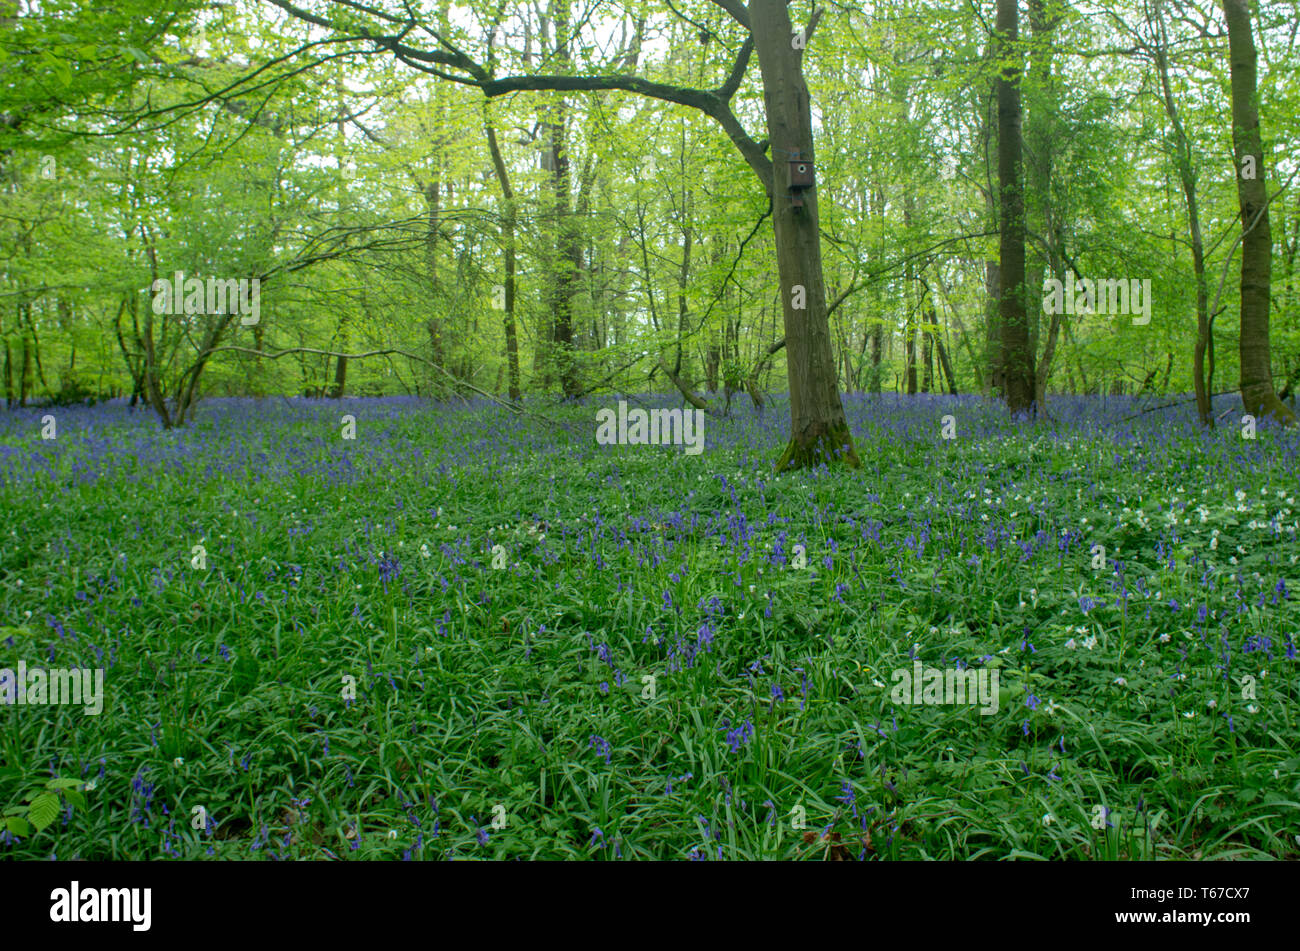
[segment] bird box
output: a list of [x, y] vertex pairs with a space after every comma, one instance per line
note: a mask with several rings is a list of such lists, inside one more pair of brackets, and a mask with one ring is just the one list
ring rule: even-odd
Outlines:
[[790, 189], [803, 189], [813, 187], [815, 183], [813, 162], [800, 157], [799, 153], [794, 152], [789, 162], [790, 174]]

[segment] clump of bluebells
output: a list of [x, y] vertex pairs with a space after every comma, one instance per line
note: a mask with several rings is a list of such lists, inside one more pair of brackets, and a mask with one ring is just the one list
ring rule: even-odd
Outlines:
[[747, 718], [744, 722], [733, 728], [729, 728], [730, 724], [725, 722], [722, 728], [726, 734], [725, 739], [732, 753], [738, 753], [752, 741], [755, 735], [752, 721]]

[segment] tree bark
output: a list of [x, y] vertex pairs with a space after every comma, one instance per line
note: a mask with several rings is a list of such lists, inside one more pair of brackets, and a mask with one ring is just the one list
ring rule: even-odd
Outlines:
[[1006, 403], [1013, 414], [1033, 410], [1035, 394], [1033, 357], [1028, 326], [1025, 289], [1025, 234], [1019, 53], [1014, 49], [1018, 39], [1019, 17], [1018, 0], [998, 0], [996, 25], [1000, 56], [1006, 64], [996, 81], [998, 108], [998, 158], [1000, 205], [1000, 282], [999, 305]]
[[439, 312], [439, 281], [437, 259], [437, 243], [440, 227], [441, 185], [439, 159], [435, 156], [431, 178], [425, 185], [423, 192], [426, 203], [425, 261], [430, 292], [429, 297], [430, 311], [426, 321], [426, 328], [429, 338], [434, 366], [443, 367], [445, 360], [445, 351], [442, 322]]
[[694, 236], [694, 230], [690, 222], [692, 193], [684, 189], [682, 209], [683, 256], [678, 276], [678, 320], [676, 349], [674, 363], [674, 373], [680, 375], [682, 371], [683, 351], [683, 341], [687, 331], [688, 317], [687, 293], [690, 275], [691, 259]]
[[1206, 371], [1206, 358], [1210, 337], [1210, 325], [1204, 249], [1199, 211], [1197, 174], [1194, 165], [1190, 140], [1186, 133], [1177, 102], [1174, 98], [1168, 70], [1168, 44], [1162, 10], [1157, 6], [1155, 27], [1157, 36], [1152, 53], [1161, 85], [1162, 101], [1172, 128], [1175, 150], [1175, 163], [1187, 210], [1195, 289], [1197, 332], [1193, 355], [1193, 384], [1199, 421], [1204, 427], [1213, 428], [1214, 420]]
[[940, 366], [947, 381], [948, 388], [950, 395], [958, 395], [958, 390], [953, 369], [948, 352], [941, 338], [937, 336], [935, 338], [935, 344], [938, 354]]
[[485, 125], [490, 153], [503, 197], [502, 227], [504, 244], [504, 326], [509, 383], [509, 396], [512, 401], [519, 401], [522, 397], [517, 329], [515, 315], [516, 277], [516, 216], [515, 197], [493, 125], [485, 103]]
[[[1271, 416], [1284, 425], [1296, 425], [1296, 415], [1277, 397], [1273, 386], [1269, 336], [1272, 244], [1266, 193], [1264, 157], [1256, 97], [1256, 54], [1248, 0], [1222, 0], [1229, 38], [1234, 150], [1240, 213], [1243, 231], [1240, 288], [1240, 389], [1245, 413], [1258, 417]], [[1253, 158], [1253, 175], [1248, 176], [1247, 158]]]
[[935, 335], [927, 329], [923, 334], [923, 374], [921, 392], [930, 393], [934, 386], [934, 345]]
[[[918, 392], [917, 367], [917, 329], [919, 302], [913, 304], [917, 291], [914, 260], [909, 256], [904, 264], [904, 298], [906, 310], [905, 349], [906, 368], [905, 373], [907, 395], [912, 396]], [[904, 233], [910, 235], [912, 226], [912, 214], [914, 199], [910, 189], [904, 197]]]
[[9, 341], [6, 336], [4, 339], [4, 366], [3, 371], [6, 407], [11, 409], [15, 402], [14, 397], [12, 373], [12, 356]]
[[[581, 392], [574, 355], [574, 324], [573, 305], [581, 263], [581, 243], [571, 205], [572, 190], [570, 157], [567, 139], [567, 104], [563, 96], [548, 109], [543, 122], [547, 145], [547, 169], [551, 175], [555, 230], [555, 258], [550, 298], [551, 331], [550, 336], [551, 347], [546, 376], [557, 374], [562, 394], [566, 397], [575, 397]], [[570, 65], [570, 0], [557, 0], [554, 4], [554, 59], [563, 71]]]
[[[951, 295], [946, 285], [941, 268], [936, 268], [936, 282], [943, 296], [961, 339], [970, 360], [976, 389], [985, 393], [983, 375], [981, 369], [981, 362], [978, 358], [970, 336], [967, 332], [958, 310], [953, 304]], [[955, 382], [952, 382], [953, 392], [956, 393]], [[954, 379], [950, 373], [950, 380]]]
[[871, 368], [869, 378], [869, 391], [874, 394], [879, 395], [882, 389], [882, 372], [881, 368], [883, 333], [883, 323], [878, 322], [872, 325], [870, 333], [870, 340]]
[[[1001, 397], [1004, 391], [1002, 343], [999, 316], [1000, 285], [1001, 281], [998, 261], [988, 257], [984, 267], [985, 297], [984, 315], [985, 319], [984, 364], [987, 376], [986, 394]], [[991, 98], [983, 110], [982, 135], [987, 184], [984, 190], [985, 200], [986, 230], [999, 232], [999, 201], [994, 183], [997, 151], [997, 122], [995, 116], [998, 86], [996, 79], [991, 88]], [[995, 39], [992, 44], [996, 50], [997, 43]]]
[[[783, 309], [791, 410], [791, 440], [775, 467], [779, 471], [841, 460], [854, 468], [859, 466], [838, 390], [829, 327], [821, 256], [817, 188], [803, 190], [803, 207], [793, 207], [790, 193], [791, 159], [796, 151], [802, 160], [814, 160], [810, 99], [802, 71], [802, 49], [795, 48], [786, 0], [750, 0], [749, 15], [763, 83], [768, 131], [774, 157], [771, 178], [772, 213]], [[804, 308], [795, 309], [797, 289], [802, 287]], [[814, 27], [818, 14], [816, 10], [808, 26]]]
[[1046, 403], [1048, 385], [1055, 356], [1062, 317], [1060, 312], [1050, 315], [1045, 340], [1041, 334], [1043, 310], [1039, 296], [1045, 272], [1060, 279], [1063, 266], [1059, 249], [1059, 232], [1052, 200], [1052, 186], [1059, 96], [1054, 68], [1054, 33], [1062, 16], [1059, 6], [1049, 7], [1045, 0], [1029, 0], [1028, 8], [1033, 44], [1030, 72], [1034, 97], [1029, 106], [1025, 135], [1027, 154], [1027, 220], [1041, 239], [1042, 250], [1027, 280], [1026, 305], [1033, 312], [1030, 354], [1039, 354], [1034, 376], [1036, 406], [1041, 409]]

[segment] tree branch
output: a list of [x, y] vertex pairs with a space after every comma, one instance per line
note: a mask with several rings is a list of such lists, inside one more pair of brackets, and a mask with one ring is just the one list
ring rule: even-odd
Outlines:
[[656, 366], [662, 371], [690, 404], [712, 416], [717, 417], [721, 416], [718, 410], [711, 406], [708, 401], [692, 392], [685, 382], [661, 359]]
[[804, 33], [805, 48], [811, 43], [813, 36], [823, 14], [823, 8], [819, 7], [815, 7], [806, 27]]
[[727, 79], [716, 92], [717, 97], [725, 103], [729, 103], [737, 91], [746, 71], [754, 49], [754, 41], [751, 35], [746, 40], [739, 53], [736, 61]]
[[711, 0], [714, 4], [724, 10], [738, 23], [747, 30], [751, 30], [751, 24], [748, 9], [741, 0]]

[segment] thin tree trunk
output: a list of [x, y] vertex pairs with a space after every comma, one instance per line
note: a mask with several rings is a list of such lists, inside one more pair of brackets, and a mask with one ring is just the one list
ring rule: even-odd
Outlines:
[[906, 367], [905, 378], [907, 395], [912, 396], [916, 395], [918, 389], [916, 341], [917, 335], [914, 317], [909, 309], [906, 333]]
[[[998, 260], [986, 259], [984, 271], [985, 293], [985, 324], [984, 363], [987, 375], [987, 395], [1002, 396], [1005, 390], [999, 305], [1001, 278]], [[991, 87], [991, 97], [982, 112], [982, 134], [987, 185], [984, 190], [985, 202], [986, 230], [999, 231], [999, 200], [996, 186], [994, 182], [997, 151], [997, 131], [996, 110], [998, 86], [996, 80]], [[993, 43], [996, 50], [996, 39]]]
[[936, 282], [943, 295], [961, 338], [962, 343], [965, 347], [970, 360], [977, 390], [985, 393], [983, 374], [981, 370], [981, 361], [978, 357], [957, 308], [953, 305], [951, 296], [942, 275], [941, 269], [936, 268]]
[[4, 368], [3, 372], [5, 393], [6, 407], [11, 408], [14, 404], [14, 392], [12, 372], [12, 355], [9, 342], [6, 337], [4, 340]]
[[999, 48], [1006, 65], [996, 81], [998, 104], [998, 158], [1000, 201], [1000, 283], [999, 304], [1006, 403], [1013, 413], [1031, 411], [1035, 396], [1033, 356], [1029, 349], [1030, 343], [1025, 294], [1025, 235], [1021, 127], [1022, 117], [1021, 108], [1019, 55], [1013, 49], [1018, 39], [1019, 13], [1017, 0], [998, 0], [996, 29], [1000, 39]]
[[932, 392], [934, 384], [934, 343], [935, 335], [926, 329], [923, 333], [923, 375], [921, 391], [925, 393]]
[[1026, 305], [1032, 313], [1029, 355], [1039, 354], [1034, 376], [1035, 405], [1041, 409], [1045, 403], [1061, 318], [1060, 312], [1050, 316], [1046, 338], [1039, 353], [1043, 313], [1039, 294], [1045, 272], [1059, 277], [1061, 267], [1057, 250], [1057, 230], [1052, 202], [1057, 94], [1054, 72], [1054, 32], [1062, 15], [1057, 7], [1049, 10], [1045, 0], [1029, 0], [1028, 10], [1032, 36], [1032, 53], [1029, 71], [1034, 97], [1029, 106], [1024, 139], [1027, 166], [1026, 225], [1041, 237], [1041, 252], [1036, 254], [1026, 282]]
[[1210, 340], [1210, 324], [1204, 251], [1199, 210], [1197, 175], [1193, 163], [1191, 144], [1185, 130], [1169, 78], [1167, 56], [1168, 45], [1163, 15], [1157, 6], [1157, 24], [1158, 38], [1153, 54], [1160, 80], [1163, 104], [1174, 133], [1175, 162], [1187, 209], [1196, 300], [1197, 333], [1193, 355], [1193, 384], [1199, 421], [1203, 426], [1214, 428], [1214, 419], [1206, 370], [1206, 358]]
[[441, 175], [439, 158], [435, 156], [431, 179], [425, 184], [424, 191], [427, 212], [425, 242], [426, 271], [429, 284], [429, 314], [426, 320], [426, 328], [430, 341], [432, 361], [436, 367], [443, 367], [445, 362], [445, 346], [441, 316], [438, 309], [441, 303], [439, 299], [439, 280], [437, 256], [437, 244], [440, 227]]
[[948, 351], [940, 337], [936, 336], [934, 340], [938, 354], [940, 366], [947, 381], [948, 390], [951, 395], [958, 395], [958, 390], [949, 356]]
[[516, 280], [516, 218], [515, 197], [493, 125], [485, 103], [485, 124], [488, 143], [494, 167], [503, 197], [502, 227], [504, 242], [504, 322], [509, 380], [509, 396], [512, 401], [520, 401], [522, 394], [517, 330], [515, 314]]
[[1005, 392], [1000, 315], [1000, 293], [1001, 277], [998, 262], [991, 260], [985, 260], [985, 363], [987, 370], [988, 394], [1001, 397]]
[[[336, 359], [333, 387], [331, 395], [334, 399], [341, 399], [345, 392], [348, 362], [348, 357], [341, 356]], [[347, 350], [348, 342], [344, 335], [340, 344], [341, 349]]]
[[19, 407], [26, 407], [31, 377], [31, 366], [30, 343], [29, 339], [25, 334], [22, 339], [22, 358], [19, 376]]
[[686, 293], [689, 281], [694, 230], [690, 223], [690, 213], [691, 193], [687, 190], [683, 196], [683, 245], [682, 260], [678, 276], [678, 294], [679, 314], [676, 349], [674, 363], [674, 373], [680, 375], [682, 371], [683, 341], [687, 331], [688, 315], [687, 298]]
[[881, 368], [883, 333], [883, 323], [877, 322], [872, 327], [870, 332], [871, 352], [870, 392], [878, 396], [882, 390], [882, 372]]

